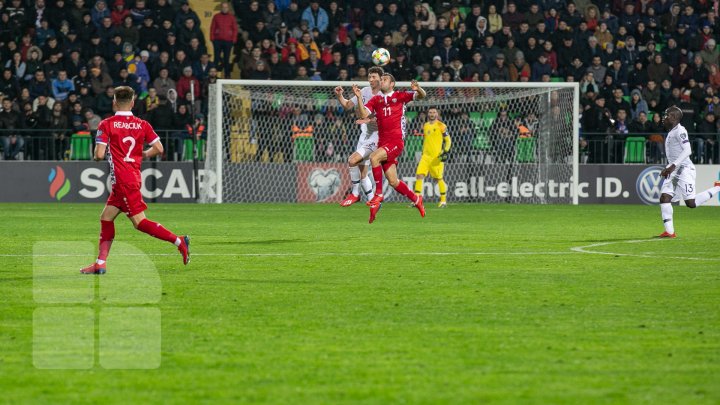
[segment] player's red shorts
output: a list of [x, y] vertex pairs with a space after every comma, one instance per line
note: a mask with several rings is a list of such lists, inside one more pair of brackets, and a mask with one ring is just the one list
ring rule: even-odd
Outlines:
[[147, 209], [147, 205], [143, 200], [141, 193], [141, 184], [114, 184], [106, 205], [117, 207], [129, 217], [131, 217], [143, 212]]
[[397, 165], [398, 161], [397, 160], [402, 153], [404, 148], [404, 141], [393, 143], [385, 143], [378, 146], [386, 150], [387, 156], [387, 160], [382, 164], [383, 170], [392, 165]]

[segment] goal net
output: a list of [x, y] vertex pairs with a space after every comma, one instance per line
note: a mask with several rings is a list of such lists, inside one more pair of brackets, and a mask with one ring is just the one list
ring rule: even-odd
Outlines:
[[[452, 141], [452, 148], [445, 163], [444, 178], [448, 186], [447, 202], [488, 202], [577, 204], [578, 154], [578, 126], [579, 100], [577, 83], [420, 83], [427, 92], [426, 99], [410, 102], [406, 111], [407, 129], [404, 151], [398, 163], [398, 175], [413, 188], [415, 171], [422, 153], [422, 130], [428, 107], [436, 107]], [[340, 202], [351, 187], [346, 160], [355, 149], [361, 131], [353, 111], [345, 111], [335, 99], [334, 87], [343, 86], [347, 99], [351, 96], [351, 82], [218, 80], [210, 89], [207, 139], [204, 166], [200, 173], [200, 202]], [[428, 202], [440, 198], [436, 182], [426, 178], [423, 194]], [[385, 199], [400, 201], [403, 197], [394, 194], [385, 181]], [[409, 83], [397, 82], [396, 90], [409, 90]]]

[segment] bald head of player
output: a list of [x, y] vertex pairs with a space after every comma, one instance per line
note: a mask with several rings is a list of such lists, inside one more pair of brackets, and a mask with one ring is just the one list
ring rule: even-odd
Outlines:
[[683, 114], [681, 110], [676, 106], [671, 106], [664, 111], [663, 118], [663, 125], [666, 130], [669, 131], [677, 125], [682, 119]]
[[114, 92], [113, 105], [115, 111], [131, 111], [134, 105], [135, 96], [135, 92], [131, 87], [127, 86], [120, 86], [115, 88]]

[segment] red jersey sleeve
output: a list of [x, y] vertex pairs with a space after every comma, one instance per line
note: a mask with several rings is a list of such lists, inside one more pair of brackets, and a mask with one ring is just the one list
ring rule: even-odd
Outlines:
[[159, 137], [154, 130], [150, 123], [146, 122], [145, 121], [144, 129], [145, 127], [145, 131], [144, 140], [145, 144], [151, 145], [156, 142], [160, 139]]
[[400, 101], [406, 103], [410, 102], [414, 100], [416, 92], [412, 91], [402, 91], [404, 92], [400, 92], [398, 99]]
[[98, 128], [96, 132], [96, 136], [95, 141], [98, 144], [102, 144], [107, 145], [108, 143], [108, 134], [106, 128], [106, 122], [104, 119], [98, 126]]

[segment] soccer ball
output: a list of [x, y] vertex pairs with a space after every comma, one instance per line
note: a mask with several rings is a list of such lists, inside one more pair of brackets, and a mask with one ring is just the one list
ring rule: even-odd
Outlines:
[[389, 51], [384, 48], [377, 48], [372, 54], [372, 60], [374, 64], [379, 66], [383, 66], [387, 65], [390, 61], [391, 57]]

